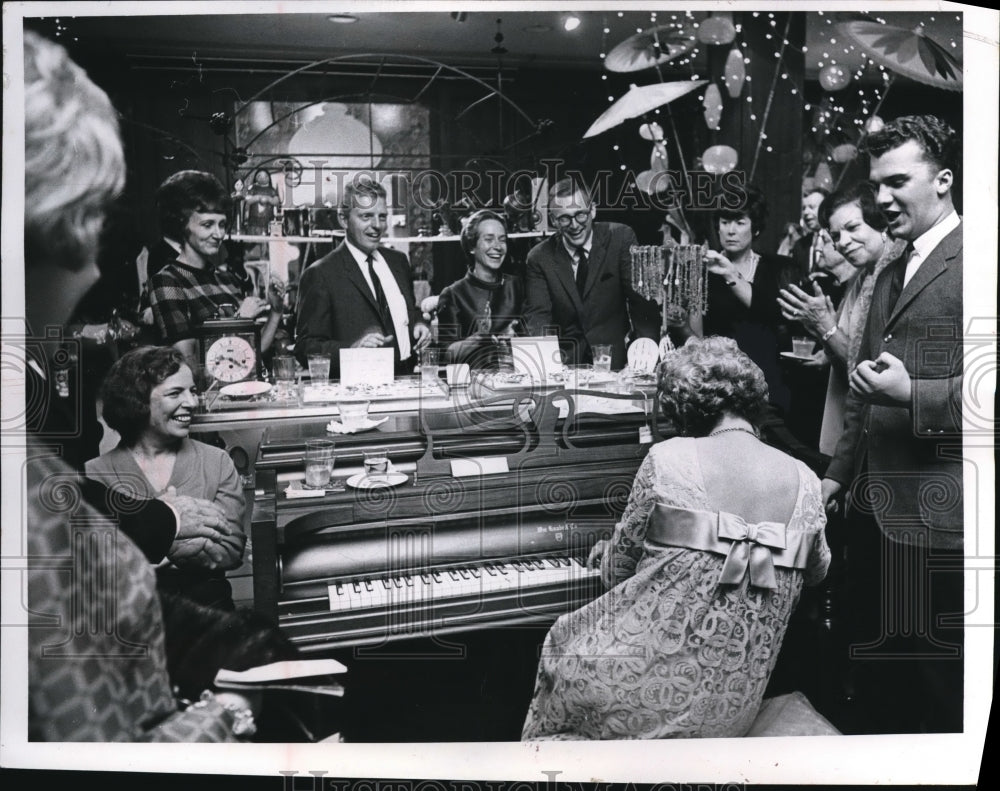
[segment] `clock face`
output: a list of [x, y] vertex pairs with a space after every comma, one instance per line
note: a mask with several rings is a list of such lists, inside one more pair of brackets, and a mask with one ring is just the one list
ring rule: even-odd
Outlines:
[[241, 336], [224, 336], [215, 340], [209, 345], [205, 357], [205, 366], [207, 370], [215, 379], [230, 383], [242, 381], [254, 377], [256, 370], [256, 354], [253, 345]]

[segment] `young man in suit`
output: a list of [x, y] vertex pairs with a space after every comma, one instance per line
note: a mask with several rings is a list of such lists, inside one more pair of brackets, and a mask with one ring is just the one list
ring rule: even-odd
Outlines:
[[418, 352], [431, 342], [431, 332], [415, 302], [411, 270], [405, 254], [379, 246], [388, 221], [385, 189], [371, 178], [360, 178], [346, 185], [337, 215], [346, 231], [346, 240], [334, 250], [307, 268], [300, 279], [297, 309], [295, 355], [306, 366], [309, 353], [328, 353], [331, 358], [331, 376], [339, 377], [339, 353], [342, 348], [393, 347], [396, 375], [412, 373]]
[[525, 319], [530, 333], [540, 336], [549, 325], [558, 327], [560, 343], [569, 363], [592, 363], [592, 345], [609, 343], [612, 347], [612, 368], [617, 371], [626, 365], [626, 342], [643, 336], [658, 341], [660, 317], [656, 305], [642, 298], [632, 287], [630, 246], [637, 244], [634, 232], [629, 227], [617, 223], [595, 222], [596, 206], [585, 187], [568, 177], [555, 183], [549, 191], [549, 218], [559, 232], [528, 252], [526, 272]]
[[952, 202], [958, 147], [956, 132], [934, 116], [901, 117], [866, 139], [865, 147], [870, 156], [870, 177], [893, 236], [908, 241], [907, 250], [878, 277], [855, 371], [851, 372], [845, 428], [822, 484], [827, 503], [845, 487], [850, 487], [848, 522], [854, 546], [849, 548], [849, 563], [855, 597], [849, 616], [858, 625], [851, 648], [854, 658], [872, 660], [857, 664], [859, 699], [871, 703], [875, 728], [892, 732], [916, 730], [953, 732], [962, 730], [963, 498], [961, 412], [963, 365], [962, 316], [962, 224]]

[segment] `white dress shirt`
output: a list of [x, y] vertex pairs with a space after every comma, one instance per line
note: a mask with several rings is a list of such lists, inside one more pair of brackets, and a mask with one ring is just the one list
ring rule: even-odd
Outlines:
[[959, 226], [960, 220], [957, 211], [953, 210], [946, 217], [929, 229], [912, 243], [912, 252], [906, 266], [903, 283], [904, 289], [922, 263], [944, 239], [949, 233]]
[[[407, 360], [411, 355], [411, 349], [408, 312], [405, 300], [394, 276], [377, 249], [372, 255], [373, 267], [380, 280], [390, 312], [401, 360]], [[367, 259], [367, 254], [345, 240], [347, 248], [354, 258], [370, 290], [375, 296], [375, 289], [369, 274]]]

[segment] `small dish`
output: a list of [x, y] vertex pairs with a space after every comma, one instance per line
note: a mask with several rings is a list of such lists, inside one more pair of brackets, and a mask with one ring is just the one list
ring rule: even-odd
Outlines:
[[272, 385], [266, 382], [254, 381], [245, 381], [224, 386], [219, 390], [220, 394], [232, 399], [247, 399], [266, 394], [272, 389]]
[[362, 433], [376, 428], [384, 423], [388, 420], [388, 415], [379, 419], [373, 420], [369, 418], [360, 427], [348, 429], [340, 421], [332, 420], [327, 424], [326, 429], [328, 433], [339, 434], [345, 434]]
[[408, 476], [404, 473], [391, 471], [390, 472], [372, 476], [361, 473], [352, 476], [346, 480], [346, 485], [351, 488], [362, 489], [384, 488], [397, 486], [408, 480]]

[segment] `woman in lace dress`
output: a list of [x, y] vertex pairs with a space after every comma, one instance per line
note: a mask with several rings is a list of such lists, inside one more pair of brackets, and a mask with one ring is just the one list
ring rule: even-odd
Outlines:
[[675, 423], [679, 436], [652, 447], [637, 474], [628, 505], [609, 542], [599, 542], [588, 562], [599, 563], [607, 594], [558, 620], [546, 638], [522, 739], [645, 739], [675, 737], [733, 737], [745, 734], [753, 722], [803, 584], [816, 584], [824, 578], [831, 557], [823, 533], [825, 522], [818, 478], [802, 463], [758, 440], [755, 423], [768, 401], [763, 372], [728, 338], [693, 339], [665, 359], [659, 370], [659, 396], [665, 415]]

